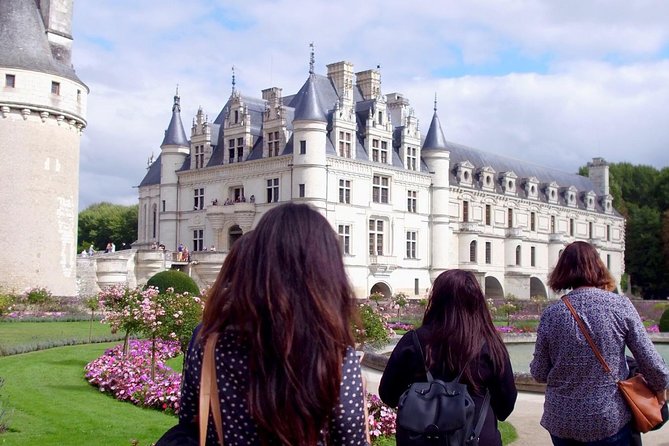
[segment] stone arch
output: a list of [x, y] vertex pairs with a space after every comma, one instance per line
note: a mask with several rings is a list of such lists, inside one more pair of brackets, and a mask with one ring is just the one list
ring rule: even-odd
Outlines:
[[530, 277], [530, 297], [535, 296], [542, 296], [546, 299], [548, 297], [546, 287], [543, 282], [539, 278], [535, 277]]
[[232, 248], [233, 243], [243, 235], [243, 231], [239, 225], [235, 224], [235, 225], [230, 226], [227, 231], [228, 245], [228, 249]]
[[371, 287], [370, 294], [372, 294], [378, 292], [384, 295], [384, 299], [390, 299], [392, 295], [392, 292], [388, 284], [387, 284], [383, 282], [377, 282]]
[[504, 298], [504, 292], [503, 288], [501, 284], [497, 278], [493, 276], [486, 276], [484, 283], [484, 294], [486, 298], [499, 299]]

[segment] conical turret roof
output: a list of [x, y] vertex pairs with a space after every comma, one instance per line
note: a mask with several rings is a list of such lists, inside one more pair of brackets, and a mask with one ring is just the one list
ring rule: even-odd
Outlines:
[[188, 146], [189, 143], [185, 133], [180, 115], [180, 98], [177, 93], [174, 97], [174, 104], [172, 108], [172, 117], [161, 146], [169, 145]]
[[439, 118], [438, 117], [436, 107], [435, 108], [433, 117], [428, 131], [424, 142], [422, 150], [447, 150], [446, 140], [443, 133]]
[[315, 83], [315, 74], [310, 74], [306, 82], [296, 95], [292, 102], [295, 106], [294, 119], [295, 121], [302, 120], [309, 120], [327, 122], [327, 119], [320, 103]]

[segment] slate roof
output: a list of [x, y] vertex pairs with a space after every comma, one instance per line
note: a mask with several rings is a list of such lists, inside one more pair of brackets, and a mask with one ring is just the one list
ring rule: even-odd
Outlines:
[[[0, 0], [0, 65], [4, 67], [30, 70], [53, 74], [67, 78], [84, 85], [82, 81], [78, 78], [71, 64], [61, 62], [54, 57], [51, 46], [47, 38], [43, 20], [34, 0]], [[65, 58], [69, 60], [69, 55]]]
[[165, 131], [165, 135], [161, 147], [167, 145], [190, 146], [189, 141], [185, 133], [180, 115], [180, 100], [178, 95], [174, 95], [174, 103], [172, 109], [172, 117], [167, 130]]
[[148, 186], [153, 185], [160, 184], [161, 174], [161, 155], [159, 155], [154, 161], [149, 168], [145, 176], [139, 185], [139, 187]]
[[316, 87], [315, 75], [311, 74], [305, 83], [292, 100], [290, 106], [294, 108], [294, 120], [310, 120], [323, 122], [327, 122], [327, 118], [322, 106], [319, 101], [319, 96]]
[[435, 109], [430, 126], [424, 141], [422, 148], [422, 150], [445, 149], [446, 147], [446, 142], [439, 119], [437, 113], [436, 109]]

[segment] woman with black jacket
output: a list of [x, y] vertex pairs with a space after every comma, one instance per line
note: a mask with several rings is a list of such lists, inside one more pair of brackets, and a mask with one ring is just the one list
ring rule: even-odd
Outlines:
[[461, 382], [467, 384], [469, 392], [476, 404], [476, 421], [487, 390], [491, 393], [491, 399], [480, 438], [480, 446], [502, 446], [501, 436], [497, 427], [497, 420], [504, 420], [510, 415], [514, 407], [517, 395], [508, 353], [494, 326], [481, 289], [474, 275], [470, 272], [459, 270], [449, 270], [438, 276], [434, 283], [421, 327], [416, 330], [425, 358], [415, 349], [411, 331], [401, 338], [390, 357], [380, 382], [379, 393], [382, 400], [390, 406], [397, 407], [401, 394], [414, 382], [426, 381], [425, 364], [436, 380], [452, 381], [462, 372]]

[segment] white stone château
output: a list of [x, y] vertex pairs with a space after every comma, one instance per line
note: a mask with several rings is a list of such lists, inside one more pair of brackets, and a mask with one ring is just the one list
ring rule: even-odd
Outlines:
[[327, 77], [313, 73], [313, 59], [307, 80], [296, 94], [284, 95], [280, 87], [264, 89], [260, 99], [243, 95], [233, 87], [231, 96], [212, 122], [200, 108], [193, 120], [189, 139], [186, 135], [180, 117], [180, 98], [175, 95], [171, 121], [162, 142], [160, 156], [152, 163], [139, 187], [139, 238], [136, 246], [142, 252], [154, 243], [163, 243], [169, 251], [184, 243], [200, 264], [192, 270], [201, 282], [211, 282], [225, 253], [240, 235], [252, 229], [265, 211], [285, 201], [308, 203], [321, 212], [340, 236], [346, 268], [359, 298], [377, 290], [390, 295], [401, 291], [413, 297], [424, 296], [433, 279], [445, 269], [462, 268], [475, 272], [488, 297], [501, 297], [509, 293], [526, 299], [533, 295], [552, 295], [546, 286], [547, 276], [567, 242], [584, 239], [596, 245], [618, 283], [623, 272], [624, 220], [612, 207], [606, 162], [598, 157], [590, 163], [590, 178], [510, 159], [446, 141], [435, 107], [429, 129], [424, 138], [409, 100], [399, 93], [382, 94], [380, 70], [373, 69], [355, 73], [351, 63], [340, 62], [327, 65]]
[[86, 101], [89, 90], [76, 75], [71, 63], [71, 46], [72, 0], [0, 0], [0, 153], [4, 161], [3, 173], [0, 177], [0, 205], [5, 210], [0, 220], [0, 246], [6, 257], [0, 275], [0, 289], [22, 292], [26, 287], [43, 286], [59, 297], [77, 295], [76, 263], [80, 135], [86, 124]]

